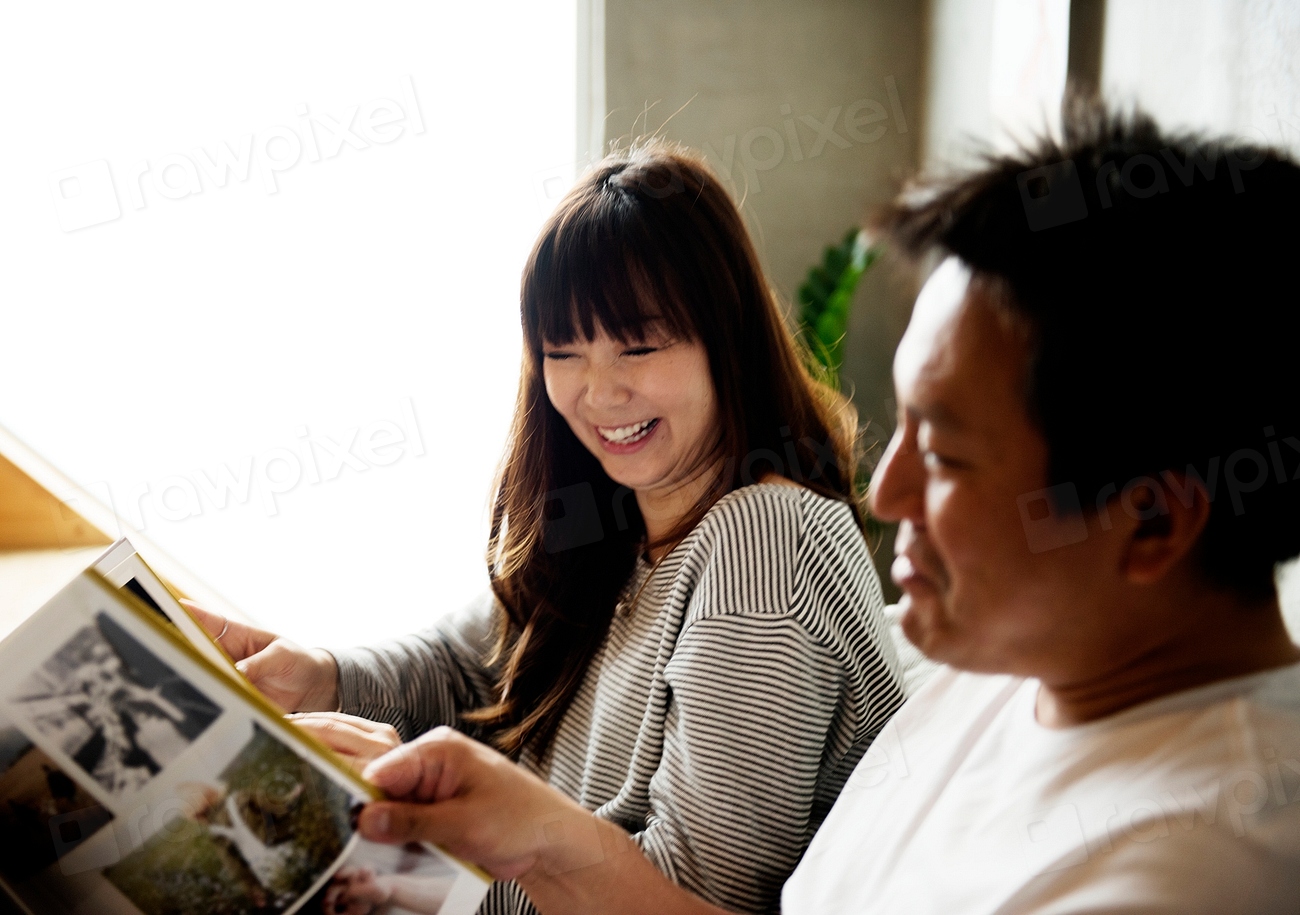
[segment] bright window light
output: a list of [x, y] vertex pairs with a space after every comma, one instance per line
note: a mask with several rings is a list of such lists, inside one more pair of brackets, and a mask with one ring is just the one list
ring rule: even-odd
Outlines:
[[424, 626], [486, 588], [484, 558], [490, 485], [504, 442], [519, 372], [518, 283], [525, 256], [575, 161], [575, 2], [395, 3], [361, 6], [237, 2], [219, 7], [164, 5], [15, 6], [0, 34], [0, 68], [12, 130], [0, 148], [5, 286], [0, 354], [0, 422], [261, 624], [308, 644], [341, 645], [373, 640]]

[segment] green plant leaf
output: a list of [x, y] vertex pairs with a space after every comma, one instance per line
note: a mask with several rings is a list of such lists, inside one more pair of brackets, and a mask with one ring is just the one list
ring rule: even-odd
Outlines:
[[870, 246], [865, 234], [858, 228], [848, 230], [841, 244], [826, 247], [821, 263], [810, 268], [803, 284], [799, 287], [798, 298], [801, 306], [798, 317], [799, 330], [810, 352], [819, 365], [830, 369], [833, 377], [838, 378], [854, 293], [862, 276], [878, 257], [880, 249]]

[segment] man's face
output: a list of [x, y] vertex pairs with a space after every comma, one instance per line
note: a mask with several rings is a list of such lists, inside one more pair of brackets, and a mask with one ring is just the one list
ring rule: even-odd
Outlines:
[[1052, 534], [1043, 525], [1080, 525], [1078, 517], [1034, 519], [1033, 551], [1017, 498], [1047, 487], [1047, 445], [1025, 410], [1025, 383], [1029, 344], [993, 305], [988, 281], [974, 280], [964, 263], [951, 257], [935, 272], [922, 291], [893, 364], [900, 423], [872, 480], [871, 507], [881, 519], [900, 522], [892, 575], [904, 592], [902, 625], [907, 636], [930, 657], [963, 669], [1037, 676], [1047, 679], [1075, 679], [1115, 658], [1117, 631], [1110, 625], [1118, 609], [1123, 565], [1121, 538], [1100, 530], [1094, 519], [1087, 520], [1088, 537], [1077, 543], [1041, 550]]

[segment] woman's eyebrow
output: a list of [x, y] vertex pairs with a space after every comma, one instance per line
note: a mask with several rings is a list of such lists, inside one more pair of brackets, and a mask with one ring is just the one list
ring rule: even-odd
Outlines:
[[644, 344], [649, 341], [667, 339], [673, 336], [664, 320], [657, 318], [626, 327], [618, 337], [624, 344]]

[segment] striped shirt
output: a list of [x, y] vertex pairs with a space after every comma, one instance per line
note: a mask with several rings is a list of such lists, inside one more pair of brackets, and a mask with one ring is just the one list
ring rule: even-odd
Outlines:
[[[655, 567], [640, 559], [620, 601], [605, 643], [597, 653], [544, 761], [525, 755], [521, 762], [582, 805], [631, 832], [643, 851], [669, 878], [711, 902], [742, 912], [777, 911], [782, 886], [873, 738], [903, 700], [900, 671], [882, 612], [884, 602], [868, 549], [848, 506], [804, 489], [778, 484], [756, 484], [720, 498], [693, 531]], [[385, 645], [337, 652], [341, 711], [392, 723], [406, 740], [440, 724], [458, 725], [460, 712], [487, 704], [494, 680], [483, 659], [493, 636], [491, 595], [441, 625]], [[484, 915], [532, 912], [532, 907], [515, 883], [497, 883], [479, 911]]]

